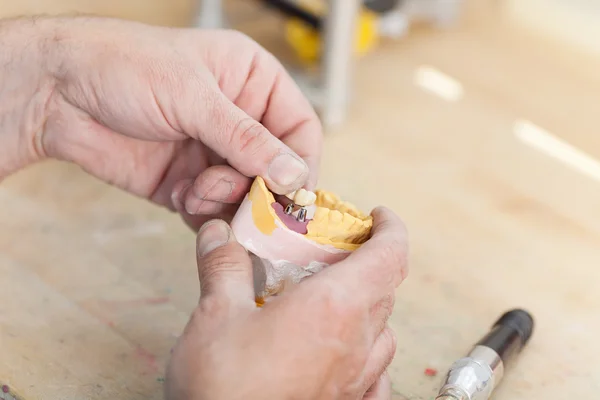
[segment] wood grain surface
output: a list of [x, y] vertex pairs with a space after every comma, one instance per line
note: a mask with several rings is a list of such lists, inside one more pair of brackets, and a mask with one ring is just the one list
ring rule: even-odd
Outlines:
[[[600, 159], [600, 61], [560, 45], [503, 18], [502, 10], [479, 2], [470, 6], [461, 26], [444, 32], [421, 27], [401, 41], [385, 43], [357, 64], [352, 115], [345, 125], [327, 134], [320, 185], [367, 210], [383, 203], [404, 217], [410, 231], [410, 275], [397, 291], [397, 305], [391, 323], [399, 338], [398, 352], [390, 370], [394, 383], [394, 400], [431, 400], [445, 369], [483, 335], [498, 316], [511, 307], [526, 307], [537, 320], [533, 339], [516, 364], [511, 367], [493, 400], [554, 400], [595, 398], [600, 389], [600, 346], [595, 338], [600, 328], [600, 175], [596, 159]], [[161, 399], [165, 361], [199, 296], [194, 257], [194, 235], [173, 214], [98, 182], [71, 165], [48, 161], [11, 176], [0, 187], [0, 382], [22, 399]], [[186, 1], [71, 2], [66, 0], [17, 2], [0, 0], [0, 10], [7, 15], [39, 11], [70, 11], [73, 7], [155, 23], [183, 24], [194, 6]], [[415, 77], [424, 67], [450, 78], [460, 89], [451, 102], [443, 98], [439, 83], [426, 91]], [[275, 34], [281, 26], [247, 21], [242, 28], [274, 51], [285, 51]], [[519, 121], [526, 121], [545, 130], [514, 131]], [[579, 150], [570, 152], [564, 141]]]

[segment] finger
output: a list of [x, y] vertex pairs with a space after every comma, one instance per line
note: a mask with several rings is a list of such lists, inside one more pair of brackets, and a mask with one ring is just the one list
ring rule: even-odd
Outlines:
[[395, 301], [395, 294], [391, 293], [386, 296], [372, 307], [370, 315], [371, 337], [375, 340], [381, 333], [386, 327], [388, 320], [392, 313], [394, 307]]
[[[153, 192], [149, 196], [151, 200], [159, 204], [167, 206], [170, 210], [175, 208], [171, 201], [171, 197], [174, 185], [184, 178], [189, 178], [196, 177], [210, 165], [207, 159], [207, 151], [203, 144], [195, 140], [189, 139], [181, 142], [165, 143], [156, 142], [155, 144], [163, 148], [173, 148], [168, 153], [171, 161], [159, 172], [151, 175], [161, 179], [158, 181], [152, 180], [156, 185]], [[155, 154], [145, 154], [146, 160], [144, 164], [144, 173], [147, 167], [155, 164]], [[139, 145], [129, 146], [136, 148], [140, 151]], [[139, 165], [137, 169], [139, 175]]]
[[391, 363], [395, 355], [397, 342], [394, 332], [388, 327], [386, 327], [377, 338], [372, 348], [364, 370], [363, 378], [364, 390], [367, 391], [367, 389], [373, 386], [386, 370]]
[[214, 214], [208, 215], [191, 215], [184, 211], [180, 211], [180, 215], [183, 220], [192, 230], [197, 232], [205, 223], [213, 219], [219, 219], [229, 223], [232, 221], [235, 212], [229, 211], [223, 210], [225, 211]]
[[215, 203], [230, 204], [240, 204], [244, 197], [251, 188], [252, 180], [227, 165], [220, 165], [208, 168], [197, 177], [193, 183], [180, 193], [179, 200], [187, 212], [192, 215], [216, 213], [219, 208]]
[[261, 122], [273, 135], [281, 140], [306, 162], [309, 168], [310, 176], [305, 188], [313, 190], [316, 186], [321, 158], [323, 142], [322, 128], [317, 115], [310, 103], [292, 78], [281, 64], [272, 54], [257, 45], [257, 52], [254, 58], [253, 68], [242, 90], [235, 100], [236, 104], [253, 118]]
[[302, 157], [309, 167], [310, 175], [306, 185], [307, 189], [312, 190], [316, 187], [323, 148], [323, 133], [321, 124], [316, 114], [308, 101], [294, 81], [282, 66], [271, 91], [271, 100], [262, 121], [266, 128]]
[[[206, 200], [201, 203], [196, 209], [194, 215], [201, 215], [209, 217], [213, 216], [231, 216], [231, 219], [239, 207], [239, 204], [229, 204], [217, 202]], [[219, 217], [220, 219], [224, 219], [226, 222], [230, 222], [227, 218], [223, 218]]]
[[303, 187], [309, 176], [308, 165], [291, 149], [267, 130], [263, 125], [251, 117], [225, 97], [216, 87], [215, 90], [207, 93], [207, 110], [198, 117], [197, 125], [189, 128], [191, 136], [200, 140], [220, 156], [226, 159], [230, 165], [243, 174], [249, 177], [260, 176], [264, 178], [267, 185], [271, 190], [279, 194], [286, 194]]
[[197, 257], [198, 269], [201, 291], [201, 298], [199, 302], [208, 301], [230, 308], [251, 308], [255, 307], [252, 268], [252, 262], [247, 252], [236, 240], [228, 224], [221, 220], [211, 220], [203, 225], [198, 234], [197, 241]]
[[406, 276], [408, 251], [407, 232], [403, 223], [394, 212], [384, 207], [374, 209], [372, 215], [374, 219], [371, 238], [344, 260], [323, 271], [327, 273], [335, 281], [343, 282], [343, 286], [353, 294], [356, 301], [371, 307], [381, 300], [386, 295], [393, 292]]
[[388, 372], [386, 370], [364, 395], [362, 400], [392, 400], [392, 388], [391, 379]]
[[183, 203], [183, 199], [186, 195], [192, 185], [193, 185], [194, 181], [193, 179], [185, 179], [177, 182], [173, 187], [171, 195], [171, 202], [174, 209], [181, 213], [186, 213], [185, 208]]
[[191, 229], [197, 232], [202, 225], [212, 219], [221, 219], [228, 223], [232, 220], [239, 207], [239, 204], [229, 204], [207, 201], [200, 206], [199, 213], [193, 215], [188, 213], [181, 201], [181, 198], [186, 196], [185, 193], [190, 190], [194, 180], [188, 179], [179, 182], [175, 185], [172, 194], [171, 202], [175, 211], [179, 212], [182, 218]]

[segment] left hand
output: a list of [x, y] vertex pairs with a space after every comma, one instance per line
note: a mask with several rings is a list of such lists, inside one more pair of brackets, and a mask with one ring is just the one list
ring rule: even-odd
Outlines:
[[374, 222], [371, 238], [345, 260], [331, 265], [258, 308], [255, 304], [252, 262], [245, 248], [239, 244], [229, 226], [221, 220], [208, 221], [200, 230], [197, 239], [197, 255], [200, 290], [200, 300], [173, 351], [166, 375], [166, 396], [167, 400], [242, 399], [356, 400], [391, 400], [391, 383], [386, 370], [395, 355], [396, 341], [394, 332], [386, 325], [394, 306], [395, 290], [407, 275], [408, 245], [406, 228], [398, 216], [390, 210], [379, 207], [372, 212]]
[[[316, 185], [322, 142], [321, 127], [315, 112], [280, 63], [257, 43], [239, 32], [220, 30], [175, 29], [109, 19], [108, 18], [41, 18], [34, 20], [19, 20], [6, 24], [0, 43], [21, 56], [6, 61], [13, 68], [5, 82], [15, 83], [24, 104], [14, 119], [27, 163], [48, 157], [74, 162], [93, 175], [124, 190], [180, 212], [195, 230], [207, 219], [215, 217], [229, 220], [248, 189], [254, 176], [261, 175], [273, 192], [284, 194], [303, 187], [311, 189]], [[13, 95], [8, 110], [19, 111]], [[10, 171], [25, 165], [4, 167]]]

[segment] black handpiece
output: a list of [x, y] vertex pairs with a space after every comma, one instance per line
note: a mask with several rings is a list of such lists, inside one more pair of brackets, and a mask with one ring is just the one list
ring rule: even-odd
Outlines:
[[501, 316], [493, 326], [489, 333], [476, 344], [484, 347], [485, 346], [495, 351], [502, 360], [505, 366], [513, 357], [517, 355], [530, 339], [533, 332], [534, 321], [531, 315], [525, 311], [520, 309], [516, 309], [507, 312]]
[[443, 385], [436, 400], [487, 400], [502, 379], [506, 367], [524, 347], [532, 336], [534, 325], [533, 317], [527, 311], [520, 309], [514, 309], [503, 314], [496, 322], [488, 333], [478, 342], [467, 356], [455, 362], [447, 374]]

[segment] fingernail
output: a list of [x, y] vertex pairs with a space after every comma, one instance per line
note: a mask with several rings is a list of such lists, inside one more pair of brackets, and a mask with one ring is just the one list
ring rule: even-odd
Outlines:
[[190, 196], [186, 199], [182, 199], [182, 201], [185, 201], [185, 208], [188, 213], [192, 215], [198, 214], [201, 206], [206, 200], [218, 202], [224, 200], [232, 193], [233, 189], [233, 183], [223, 179], [221, 179], [212, 186], [202, 198], [197, 197], [196, 195]]
[[213, 220], [204, 224], [199, 230], [197, 242], [197, 251], [199, 256], [202, 257], [216, 249], [228, 243], [232, 235], [229, 227], [223, 220]]
[[308, 167], [303, 161], [288, 153], [282, 153], [274, 158], [269, 165], [269, 177], [278, 185], [287, 187], [296, 182], [302, 177], [308, 173]]
[[176, 191], [172, 192], [171, 197], [171, 199], [173, 206], [176, 210], [181, 212], [183, 208], [183, 201], [186, 193], [192, 185], [194, 181], [190, 181], [189, 183], [184, 186], [183, 187], [180, 191]]

